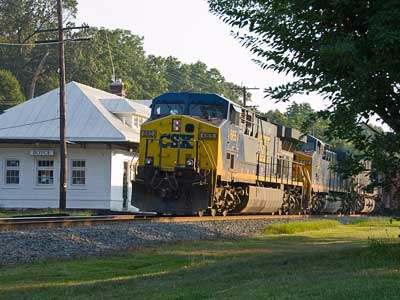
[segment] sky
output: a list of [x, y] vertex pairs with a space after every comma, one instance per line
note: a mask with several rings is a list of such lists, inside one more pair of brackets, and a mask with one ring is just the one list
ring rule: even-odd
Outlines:
[[[268, 70], [263, 70], [251, 60], [255, 57], [235, 39], [231, 35], [232, 28], [217, 17], [209, 12], [207, 0], [86, 0], [78, 0], [78, 9], [77, 24], [84, 22], [91, 26], [113, 29], [120, 28], [129, 30], [133, 33], [144, 37], [144, 48], [147, 54], [162, 56], [173, 56], [186, 63], [201, 61], [207, 64], [209, 68], [217, 68], [226, 80], [249, 87], [259, 87], [259, 91], [250, 91], [253, 95], [251, 105], [258, 105], [260, 111], [275, 109], [285, 110], [288, 104], [280, 103], [276, 104], [273, 100], [264, 99], [263, 89], [269, 86], [274, 86], [287, 82], [292, 79]], [[323, 109], [325, 104], [319, 96], [315, 95], [310, 96], [300, 95], [292, 99], [297, 102], [308, 102], [316, 110]]]

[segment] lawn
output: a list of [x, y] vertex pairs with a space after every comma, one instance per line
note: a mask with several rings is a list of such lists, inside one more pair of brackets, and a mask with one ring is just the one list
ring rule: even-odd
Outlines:
[[264, 233], [250, 239], [182, 243], [149, 249], [129, 251], [122, 255], [66, 261], [51, 261], [30, 265], [4, 266], [0, 268], [0, 299], [155, 299], [347, 299], [399, 299], [400, 291], [400, 245], [398, 241], [399, 227], [384, 221], [371, 224], [364, 222], [348, 225], [337, 225], [289, 234]]
[[57, 209], [53, 208], [35, 209], [8, 209], [0, 208], [0, 218], [4, 218], [20, 216], [39, 216], [44, 215], [42, 216], [48, 215], [67, 214], [73, 216], [89, 216], [93, 214], [93, 210], [82, 210], [68, 209], [64, 211]]

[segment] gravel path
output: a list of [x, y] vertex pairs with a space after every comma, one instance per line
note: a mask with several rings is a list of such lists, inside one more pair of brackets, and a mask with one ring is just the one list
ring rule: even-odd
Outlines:
[[101, 255], [112, 251], [179, 241], [225, 238], [240, 238], [250, 236], [260, 232], [266, 225], [275, 222], [283, 222], [278, 220], [242, 220], [238, 221], [219, 221], [184, 223], [138, 223], [132, 222], [65, 228], [35, 228], [12, 231], [0, 231], [0, 265], [24, 262], [31, 262], [51, 258], [69, 258], [81, 256]]

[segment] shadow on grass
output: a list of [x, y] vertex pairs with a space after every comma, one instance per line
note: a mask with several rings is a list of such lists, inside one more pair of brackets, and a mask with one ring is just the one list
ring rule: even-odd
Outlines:
[[[331, 296], [340, 297], [340, 292], [335, 286], [341, 286], [342, 290], [348, 290], [350, 285], [359, 286], [370, 283], [378, 289], [391, 283], [381, 283], [381, 278], [398, 278], [399, 256], [377, 256], [365, 242], [351, 240], [347, 237], [332, 237], [320, 238], [301, 236], [263, 236], [251, 239], [183, 243], [176, 245], [106, 258], [99, 258], [83, 260], [34, 264], [0, 268], [0, 299], [89, 299], [170, 299], [239, 298], [251, 295], [255, 298], [277, 297], [281, 299], [319, 299], [324, 288], [332, 292]], [[350, 292], [357, 299], [369, 299], [356, 293]], [[381, 285], [373, 283], [371, 277]], [[393, 289], [400, 292], [400, 287]], [[318, 279], [318, 287], [314, 284]]]

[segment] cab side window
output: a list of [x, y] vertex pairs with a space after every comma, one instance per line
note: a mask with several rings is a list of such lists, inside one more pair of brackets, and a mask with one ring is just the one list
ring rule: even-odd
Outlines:
[[233, 104], [230, 104], [229, 117], [229, 119], [232, 124], [239, 125], [240, 112], [236, 110]]

